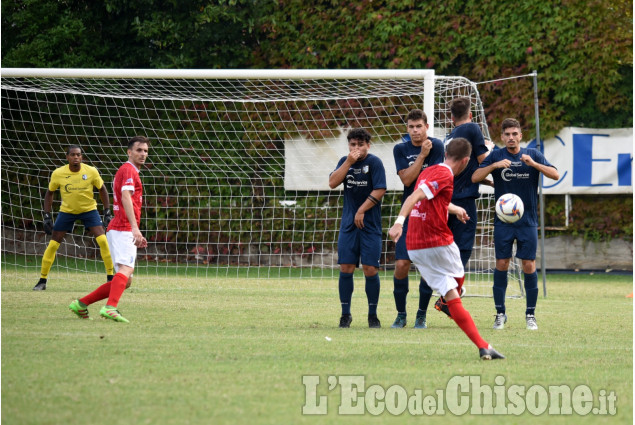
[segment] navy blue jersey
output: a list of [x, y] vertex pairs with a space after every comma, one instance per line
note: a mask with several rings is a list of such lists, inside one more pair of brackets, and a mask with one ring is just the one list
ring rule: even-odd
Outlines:
[[[341, 222], [340, 231], [350, 231], [356, 229], [354, 218], [356, 213], [359, 208], [367, 199], [374, 189], [387, 189], [385, 171], [381, 158], [369, 153], [366, 158], [353, 164], [349, 169], [344, 181], [344, 204]], [[381, 210], [381, 201], [365, 213], [364, 220], [364, 231], [382, 235]], [[345, 161], [347, 157], [343, 156], [339, 161], [335, 170], [337, 170]]]
[[[413, 146], [409, 133], [402, 137], [402, 142], [395, 145], [393, 149], [393, 154], [396, 166], [397, 174], [402, 170], [411, 166], [415, 161], [421, 151], [421, 146]], [[421, 170], [422, 171], [430, 165], [438, 164], [444, 161], [444, 143], [439, 139], [428, 137], [432, 143], [432, 147], [428, 155], [424, 160]], [[402, 198], [402, 204], [409, 195], [413, 193], [416, 183], [416, 178], [409, 187], [405, 185]]]
[[471, 157], [465, 170], [454, 177], [454, 190], [452, 200], [467, 198], [479, 198], [479, 183], [472, 183], [471, 179], [473, 173], [479, 166], [477, 158], [483, 154], [488, 152], [481, 129], [477, 123], [469, 122], [456, 126], [446, 138], [445, 143], [446, 146], [453, 138], [465, 138], [471, 143], [472, 147]]
[[492, 151], [484, 160], [481, 164], [482, 168], [507, 158], [511, 162], [510, 168], [497, 168], [491, 172], [494, 181], [495, 191], [495, 198], [497, 199], [504, 194], [511, 193], [518, 195], [522, 199], [524, 206], [524, 213], [522, 218], [513, 224], [502, 223], [496, 216], [494, 224], [502, 224], [520, 227], [521, 226], [538, 226], [537, 209], [538, 200], [537, 193], [539, 184], [540, 172], [533, 167], [527, 165], [520, 159], [523, 154], [527, 154], [536, 162], [543, 165], [554, 167], [546, 159], [540, 151], [530, 148], [521, 148], [519, 154], [512, 154], [505, 148]]

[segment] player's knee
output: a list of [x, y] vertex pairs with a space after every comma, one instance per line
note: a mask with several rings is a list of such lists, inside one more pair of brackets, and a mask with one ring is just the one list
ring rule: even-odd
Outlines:
[[394, 274], [395, 278], [399, 279], [403, 279], [407, 277], [410, 267], [410, 261], [406, 260], [397, 260], [395, 264], [395, 272]]
[[365, 276], [370, 277], [376, 275], [378, 272], [378, 268], [376, 267], [367, 265], [363, 265], [363, 271]]

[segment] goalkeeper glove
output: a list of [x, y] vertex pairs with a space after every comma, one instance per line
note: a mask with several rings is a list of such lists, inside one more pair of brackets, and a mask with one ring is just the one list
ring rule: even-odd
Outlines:
[[113, 217], [110, 209], [105, 209], [103, 215], [103, 221], [102, 219], [103, 225], [106, 229]]
[[53, 227], [53, 220], [51, 214], [52, 213], [44, 212], [43, 215], [43, 224], [44, 232], [48, 235], [52, 235]]

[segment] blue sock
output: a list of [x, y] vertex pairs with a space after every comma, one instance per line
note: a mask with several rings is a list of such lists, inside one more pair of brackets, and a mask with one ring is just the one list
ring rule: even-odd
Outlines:
[[419, 308], [416, 316], [426, 316], [427, 309], [433, 292], [425, 280], [421, 278], [419, 286]]
[[471, 256], [472, 250], [461, 250], [460, 253], [461, 261], [463, 265], [465, 271], [467, 271], [467, 263], [468, 263]]
[[368, 301], [369, 310], [368, 315], [376, 315], [377, 306], [380, 292], [380, 279], [378, 273], [373, 276], [365, 276], [365, 289]]
[[505, 313], [505, 298], [506, 290], [508, 283], [508, 271], [500, 271], [494, 268], [494, 276], [493, 295], [495, 303], [495, 306], [497, 313]]
[[352, 295], [354, 287], [353, 273], [346, 273], [340, 272], [339, 279], [339, 295], [342, 308], [342, 315], [351, 314], [350, 310]]
[[524, 284], [526, 296], [526, 314], [535, 314], [535, 309], [536, 307], [539, 289], [538, 288], [538, 280], [537, 271], [529, 274], [524, 273]]
[[407, 275], [405, 278], [401, 279], [393, 278], [394, 284], [394, 291], [393, 291], [395, 302], [396, 308], [399, 315], [406, 315], [406, 303], [407, 295], [409, 291], [409, 280]]

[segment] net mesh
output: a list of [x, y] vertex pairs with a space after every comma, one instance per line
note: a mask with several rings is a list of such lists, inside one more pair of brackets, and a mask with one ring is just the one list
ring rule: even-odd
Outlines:
[[[400, 208], [401, 190], [392, 158], [392, 147], [406, 133], [405, 117], [411, 109], [424, 107], [423, 79], [390, 79], [300, 80], [198, 79], [2, 78], [1, 102], [2, 122], [1, 188], [2, 202], [2, 263], [23, 270], [23, 278], [36, 281], [48, 238], [41, 229], [43, 199], [52, 170], [66, 164], [65, 153], [69, 144], [78, 144], [83, 148], [84, 162], [98, 168], [110, 192], [114, 174], [126, 158], [126, 143], [133, 135], [145, 135], [151, 139], [150, 155], [142, 176], [144, 199], [141, 228], [150, 245], [139, 253], [137, 271], [163, 275], [224, 276], [337, 278], [338, 272], [336, 243], [342, 206], [341, 190], [328, 191], [328, 174], [346, 151], [345, 132], [352, 127], [366, 127], [373, 136], [373, 152], [384, 161], [387, 176], [394, 180], [382, 203], [384, 238], [381, 267], [391, 269], [394, 261], [394, 245], [385, 235]], [[493, 196], [485, 192], [478, 201], [479, 225], [474, 254], [468, 266], [467, 288], [471, 295], [490, 296], [494, 259], [492, 229]], [[432, 135], [442, 139], [451, 129], [449, 102], [459, 95], [472, 99], [474, 121], [480, 124], [486, 139], [489, 135], [477, 87], [466, 78], [435, 76], [434, 81], [434, 125]], [[94, 273], [104, 272], [97, 244], [78, 223], [62, 244], [49, 277], [64, 278], [64, 272], [87, 271], [86, 282], [94, 282]], [[510, 283], [509, 296], [519, 295], [523, 290]], [[54, 212], [59, 209], [59, 193], [55, 194]], [[519, 275], [515, 264], [511, 276]]]

